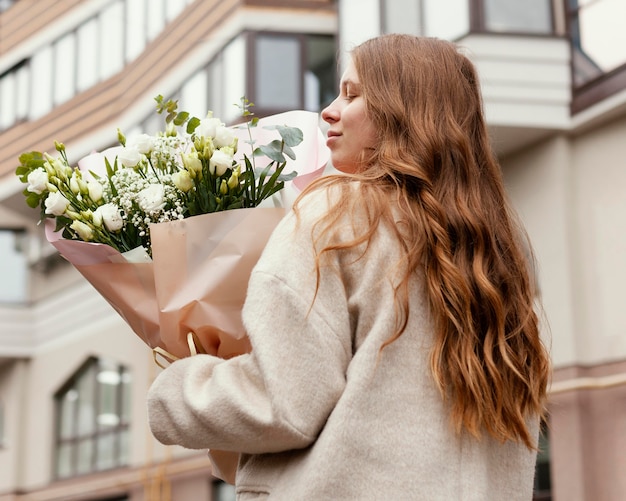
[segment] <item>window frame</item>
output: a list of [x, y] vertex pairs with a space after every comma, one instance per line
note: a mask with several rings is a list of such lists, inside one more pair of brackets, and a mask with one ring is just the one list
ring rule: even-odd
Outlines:
[[567, 0], [563, 4], [566, 23], [567, 36], [570, 44], [570, 52], [572, 56], [570, 59], [570, 65], [572, 88], [572, 99], [570, 105], [570, 113], [574, 115], [584, 110], [625, 89], [626, 89], [626, 59], [622, 65], [613, 68], [613, 69], [587, 81], [580, 85], [576, 85], [575, 78], [576, 69], [573, 54], [577, 49], [571, 27], [574, 19], [579, 17], [581, 6], [577, 3], [576, 7], [572, 8]]
[[[125, 384], [124, 380], [125, 376], [131, 376], [128, 367], [114, 361], [108, 360], [105, 367], [104, 359], [92, 356], [87, 359], [61, 387], [54, 395], [54, 444], [52, 466], [52, 475], [55, 480], [60, 480], [128, 466], [130, 457], [121, 455], [122, 441], [130, 432], [130, 395], [131, 389], [130, 384]], [[66, 437], [61, 436], [64, 423], [63, 408], [63, 401], [68, 393], [77, 389], [86, 377], [92, 378], [93, 392], [90, 396], [90, 400], [93, 410], [93, 416], [90, 431], [81, 433], [79, 420], [80, 394], [72, 410], [73, 415], [71, 425], [72, 433]], [[110, 365], [115, 367], [120, 378], [117, 384], [115, 403], [115, 414], [119, 420], [117, 424], [106, 428], [98, 425], [98, 418], [101, 407], [101, 386], [106, 383], [98, 382], [98, 373], [108, 369]], [[111, 436], [114, 442], [113, 466], [108, 467], [99, 467], [98, 443], [99, 439]], [[80, 445], [86, 440], [91, 441], [91, 454], [89, 467], [82, 471], [78, 462]], [[69, 474], [60, 473], [59, 449], [65, 445], [69, 446], [70, 460]]]

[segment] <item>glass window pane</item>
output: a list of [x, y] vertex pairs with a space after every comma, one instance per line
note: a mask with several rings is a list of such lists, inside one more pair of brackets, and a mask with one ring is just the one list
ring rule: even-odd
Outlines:
[[[27, 296], [28, 284], [28, 268], [26, 255], [20, 249], [20, 241], [24, 236], [10, 230], [0, 230], [0, 261], [0, 299], [0, 303], [12, 303], [25, 301]], [[5, 77], [0, 83], [3, 92], [7, 82], [14, 82], [14, 79], [8, 79]], [[7, 104], [7, 108], [13, 109], [13, 103], [4, 103], [3, 99], [0, 115], [4, 114], [4, 105]], [[15, 89], [11, 92], [14, 96]], [[14, 83], [10, 85], [14, 88]]]
[[215, 481], [213, 484], [213, 489], [212, 498], [216, 501], [236, 501], [236, 494], [235, 487], [227, 483], [220, 481]]
[[285, 37], [271, 36], [257, 36], [256, 41], [256, 73], [255, 77], [256, 91], [254, 101], [257, 106], [265, 108], [274, 108], [291, 109], [301, 107], [300, 84], [301, 80], [300, 51], [300, 43], [298, 39]]
[[110, 433], [105, 435], [99, 435], [97, 439], [97, 446], [96, 469], [98, 471], [111, 468], [116, 466], [115, 453], [115, 442], [116, 435]]
[[126, 61], [129, 62], [136, 58], [141, 53], [145, 46], [147, 34], [146, 33], [146, 0], [126, 0], [127, 15], [126, 16]]
[[30, 110], [31, 114], [30, 118], [34, 120], [44, 115], [50, 111], [52, 107], [52, 76], [53, 72], [52, 55], [52, 46], [46, 46], [34, 54], [31, 60], [32, 70], [37, 77], [31, 81], [32, 106]]
[[122, 408], [120, 413], [121, 421], [126, 424], [130, 422], [131, 412], [131, 377], [130, 373], [125, 369], [122, 374], [122, 384], [121, 388], [122, 394]]
[[15, 73], [11, 72], [3, 76], [0, 80], [0, 129], [4, 129], [9, 127], [14, 124], [16, 117], [15, 103], [16, 95], [16, 88]]
[[490, 31], [503, 32], [548, 33], [552, 32], [551, 5], [551, 0], [525, 0], [523, 3], [518, 0], [485, 0], [485, 7], [486, 29]]
[[424, 0], [423, 6], [424, 26], [425, 35], [437, 37], [449, 40], [454, 40], [468, 33], [469, 31], [469, 0]]
[[77, 453], [78, 451], [77, 464], [77, 469], [76, 473], [80, 474], [89, 472], [93, 470], [93, 439], [90, 438], [82, 440], [78, 443]]
[[67, 477], [73, 474], [72, 461], [71, 457], [72, 449], [70, 444], [65, 443], [58, 446], [56, 453], [56, 473], [58, 477], [62, 478]]
[[148, 39], [151, 40], [158, 36], [165, 24], [165, 11], [164, 0], [150, 0], [150, 7], [147, 11], [147, 31]]
[[61, 401], [59, 417], [60, 420], [59, 425], [59, 434], [61, 439], [65, 439], [70, 438], [76, 435], [76, 408], [78, 396], [78, 392], [74, 389], [71, 389], [66, 392]]
[[398, 33], [419, 34], [421, 31], [420, 8], [420, 0], [383, 0], [385, 27], [385, 33]]
[[624, 19], [626, 19], [626, 3], [622, 0], [598, 0], [581, 9], [579, 15], [579, 26], [582, 51], [586, 58], [603, 71], [607, 72], [626, 63], [626, 30], [624, 30]]
[[233, 103], [239, 104], [241, 99], [245, 94], [245, 87], [246, 75], [245, 68], [246, 54], [244, 38], [240, 36], [232, 42], [224, 49], [222, 57], [222, 71], [221, 78], [223, 78], [222, 87], [223, 91], [222, 98], [220, 102], [224, 104], [225, 108], [219, 111], [215, 110], [217, 116], [221, 116], [223, 121], [228, 123], [240, 117], [240, 111]]
[[181, 90], [181, 94], [180, 109], [187, 111], [193, 116], [204, 118], [208, 110], [207, 96], [208, 78], [206, 69], [198, 72], [185, 82]]
[[70, 99], [75, 93], [75, 72], [76, 54], [75, 37], [73, 32], [58, 40], [55, 46], [54, 85], [54, 101], [57, 105]]
[[166, 8], [166, 18], [169, 22], [179, 15], [185, 7], [188, 2], [185, 0], [166, 0], [165, 6]]
[[16, 119], [19, 120], [25, 119], [28, 115], [30, 98], [30, 68], [27, 64], [17, 70], [16, 75], [17, 96], [16, 105]]
[[99, 81], [99, 74], [98, 69], [99, 65], [98, 54], [98, 20], [94, 18], [88, 21], [78, 28], [77, 33], [77, 91], [84, 91]]
[[130, 464], [130, 434], [128, 429], [122, 429], [119, 434], [119, 448], [120, 448], [118, 457], [117, 466]]
[[82, 436], [95, 432], [95, 411], [94, 407], [95, 399], [95, 364], [92, 364], [81, 377], [77, 384], [78, 396], [78, 435]]
[[[223, 78], [224, 78], [222, 57], [221, 55], [213, 60], [207, 68], [208, 84], [207, 92], [208, 98], [208, 109], [212, 110], [215, 116], [222, 117], [226, 122], [227, 118], [223, 112], [222, 103], [226, 102], [223, 98], [224, 91]], [[243, 90], [239, 98], [244, 94]]]
[[307, 36], [307, 71], [305, 75], [305, 109], [317, 112], [329, 104], [335, 98], [337, 85], [336, 84], [336, 48], [334, 36]]
[[113, 75], [122, 69], [124, 65], [124, 57], [123, 48], [124, 44], [123, 35], [116, 29], [112, 29], [113, 26], [123, 26], [124, 15], [123, 2], [119, 1], [112, 4], [101, 12], [100, 19], [100, 37], [99, 41], [100, 47], [100, 78], [105, 79]]

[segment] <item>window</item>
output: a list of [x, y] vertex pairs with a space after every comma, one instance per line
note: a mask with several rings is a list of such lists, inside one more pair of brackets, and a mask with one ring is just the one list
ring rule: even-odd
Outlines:
[[[28, 57], [0, 75], [0, 132], [23, 120], [36, 120], [50, 112], [57, 106], [122, 70], [124, 65], [132, 61], [142, 53], [148, 41], [159, 35], [166, 25], [195, 0], [110, 0], [95, 14], [48, 44], [38, 48]], [[9, 8], [15, 2], [11, 0], [0, 0], [0, 12]]]
[[24, 251], [28, 237], [24, 231], [11, 230], [0, 229], [0, 255], [3, 257], [0, 261], [0, 275], [2, 279], [0, 282], [0, 303], [13, 303], [26, 301], [28, 289], [28, 268], [27, 257]]
[[572, 56], [572, 75], [574, 91], [572, 109], [574, 113], [587, 107], [626, 88], [626, 33], [623, 29], [622, 19], [626, 18], [626, 3], [622, 0], [568, 0], [567, 16]]
[[[423, 0], [423, 8], [424, 35], [433, 36], [450, 40], [458, 38], [468, 33], [470, 16], [469, 11], [471, 2], [467, 0], [450, 0], [446, 2], [442, 2], [439, 0]], [[454, 15], [450, 15], [453, 11]]]
[[130, 373], [122, 366], [110, 360], [90, 358], [55, 396], [56, 413], [57, 415], [55, 461], [55, 478], [64, 478], [127, 465], [129, 457], [130, 387]]
[[248, 88], [246, 95], [255, 105], [255, 113], [260, 116], [296, 109], [305, 109], [318, 112], [333, 99], [336, 92], [336, 50], [334, 37], [324, 35], [297, 35], [281, 33], [251, 33], [249, 41], [250, 73], [252, 78], [248, 79]]
[[0, 0], [0, 13], [8, 9], [14, 4], [16, 0]]
[[551, 491], [550, 455], [549, 434], [548, 425], [543, 423], [539, 439], [539, 450], [537, 458], [535, 473], [534, 486], [533, 501], [552, 501]]
[[548, 0], [525, 0], [523, 3], [518, 0], [484, 0], [485, 30], [491, 32], [510, 32], [525, 33], [548, 34], [552, 32], [552, 17], [551, 2]]
[[621, 0], [569, 0], [570, 9], [569, 14], [569, 26], [573, 53], [574, 71], [574, 85], [579, 86], [626, 63], [626, 33], [623, 29], [622, 19], [626, 19], [626, 4]]
[[231, 485], [220, 480], [217, 480], [212, 482], [212, 495], [211, 499], [214, 501], [236, 501], [236, 496], [235, 487]]

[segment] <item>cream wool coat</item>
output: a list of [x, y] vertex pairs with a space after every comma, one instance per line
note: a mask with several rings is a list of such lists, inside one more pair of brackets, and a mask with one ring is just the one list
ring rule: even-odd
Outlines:
[[[315, 282], [312, 231], [314, 223], [328, 208], [324, 192], [307, 197], [303, 205], [299, 226], [293, 213], [286, 216], [273, 234], [250, 279], [243, 319], [253, 347], [252, 352], [226, 361], [209, 355], [198, 355], [175, 362], [157, 376], [148, 394], [149, 421], [154, 436], [164, 444], [179, 444], [186, 448], [231, 450], [242, 453], [236, 477], [237, 500], [262, 499], [286, 501], [325, 500], [462, 501], [475, 500], [501, 501], [531, 500], [536, 455], [521, 444], [500, 444], [485, 435], [479, 440], [452, 432], [446, 408], [429, 372], [429, 357], [432, 329], [421, 281], [416, 277], [410, 288], [410, 316], [406, 332], [379, 355], [380, 346], [394, 332], [393, 292], [387, 274], [399, 253], [388, 229], [382, 226], [363, 258], [355, 263], [356, 253], [336, 255], [321, 270], [319, 289], [314, 301]], [[345, 215], [335, 237], [343, 241], [352, 235], [349, 215]], [[360, 216], [353, 213], [357, 225]]]

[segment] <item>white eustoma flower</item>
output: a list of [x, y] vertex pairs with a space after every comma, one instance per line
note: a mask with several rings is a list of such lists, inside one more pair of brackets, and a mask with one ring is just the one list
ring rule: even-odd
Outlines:
[[154, 138], [147, 134], [140, 134], [130, 138], [127, 142], [127, 147], [135, 149], [140, 153], [146, 155], [151, 152], [154, 148]]
[[202, 163], [198, 156], [198, 153], [193, 152], [182, 155], [182, 160], [185, 167], [190, 173], [196, 174], [202, 170]]
[[216, 148], [220, 148], [226, 146], [230, 146], [233, 144], [235, 137], [233, 130], [222, 125], [221, 125], [216, 128], [215, 137], [213, 141]]
[[70, 226], [70, 228], [77, 232], [80, 238], [85, 241], [90, 241], [94, 237], [92, 228], [84, 222], [78, 220], [74, 220]]
[[147, 213], [151, 213], [160, 211], [165, 207], [164, 190], [163, 184], [152, 184], [138, 193], [137, 194], [137, 201], [142, 210], [143, 210]]
[[69, 200], [68, 200], [59, 192], [55, 192], [49, 194], [45, 201], [45, 214], [51, 214], [55, 216], [60, 216], [64, 214], [70, 204]]
[[193, 186], [193, 182], [190, 174], [187, 170], [182, 170], [172, 174], [172, 181], [177, 188], [183, 192], [188, 192]]
[[87, 182], [88, 193], [91, 200], [97, 202], [102, 199], [103, 191], [103, 187], [101, 183], [97, 181], [92, 180]]
[[40, 167], [30, 172], [27, 178], [28, 182], [27, 191], [38, 194], [40, 194], [47, 190], [47, 184], [49, 180], [48, 174], [44, 168]]
[[138, 149], [129, 147], [125, 147], [118, 153], [118, 159], [124, 167], [130, 168], [136, 166], [141, 162], [142, 156]]
[[216, 129], [223, 124], [219, 118], [206, 118], [201, 120], [199, 125], [196, 128], [194, 132], [197, 135], [205, 137], [215, 137], [216, 133]]
[[111, 232], [119, 231], [124, 226], [124, 221], [119, 209], [118, 206], [112, 203], [107, 203], [97, 208], [94, 212], [94, 221], [103, 222], [107, 230]]
[[228, 152], [221, 150], [215, 150], [210, 160], [209, 165], [209, 169], [210, 173], [219, 176], [223, 175], [226, 171], [226, 170], [232, 166], [233, 155]]

